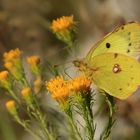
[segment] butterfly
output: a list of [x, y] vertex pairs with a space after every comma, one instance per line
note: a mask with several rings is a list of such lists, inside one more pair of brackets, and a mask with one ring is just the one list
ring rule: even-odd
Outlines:
[[79, 67], [80, 70], [100, 89], [104, 91], [110, 95], [119, 99], [125, 99], [127, 98], [135, 92], [140, 84], [140, 64], [136, 58], [139, 57], [140, 53], [140, 24], [136, 22], [131, 22], [116, 28], [115, 30], [108, 34], [102, 39], [93, 46], [85, 58], [81, 61], [74, 61], [74, 64]]

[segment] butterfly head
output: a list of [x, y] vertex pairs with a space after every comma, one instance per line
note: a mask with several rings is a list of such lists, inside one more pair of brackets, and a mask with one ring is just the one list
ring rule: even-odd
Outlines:
[[87, 64], [82, 61], [84, 60], [74, 60], [73, 62], [74, 66], [79, 68], [80, 71], [84, 71], [86, 68]]

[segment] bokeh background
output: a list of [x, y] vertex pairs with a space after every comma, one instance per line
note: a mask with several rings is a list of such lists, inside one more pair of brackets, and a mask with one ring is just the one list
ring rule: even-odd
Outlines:
[[[115, 26], [120, 25], [129, 21], [140, 21], [140, 7], [139, 9], [140, 1], [138, 0], [83, 0], [0, 0], [0, 68], [3, 69], [2, 62], [3, 64], [2, 55], [5, 51], [16, 48], [20, 48], [24, 52], [24, 56], [32, 55], [33, 54], [40, 55], [41, 59], [49, 61], [55, 64], [62, 64], [73, 59], [78, 58], [83, 58], [86, 54], [96, 41], [97, 41], [107, 33], [111, 31]], [[113, 140], [140, 140], [140, 96], [138, 93], [125, 101], [117, 101], [117, 106], [116, 117], [117, 119], [112, 131], [111, 138]], [[57, 18], [64, 15], [65, 16], [70, 15], [74, 15], [74, 17], [77, 22], [78, 26], [77, 43], [79, 48], [75, 55], [69, 56], [65, 51], [66, 45], [57, 39], [51, 32], [49, 27], [50, 23], [53, 19]], [[31, 136], [28, 135], [19, 125], [15, 123], [7, 112], [5, 108], [4, 104], [8, 97], [4, 93], [1, 89], [0, 92], [0, 140], [32, 140]], [[99, 126], [96, 130], [100, 132], [102, 122], [101, 120]], [[102, 112], [102, 117], [104, 114]]]

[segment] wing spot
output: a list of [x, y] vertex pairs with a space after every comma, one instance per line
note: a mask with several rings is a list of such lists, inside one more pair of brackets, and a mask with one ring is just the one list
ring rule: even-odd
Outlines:
[[130, 49], [128, 49], [127, 52], [128, 54], [130, 51]]
[[132, 34], [130, 33], [132, 32], [128, 32], [128, 35]]
[[135, 77], [131, 77], [131, 80], [135, 79], [133, 78]]
[[120, 91], [122, 91], [122, 88], [119, 88]]
[[122, 26], [121, 28], [123, 31], [124, 27], [124, 26]]
[[106, 43], [106, 48], [110, 48], [111, 46], [111, 44], [110, 43]]
[[129, 43], [128, 46], [131, 46], [133, 44]]
[[119, 64], [115, 64], [113, 67], [112, 71], [115, 73], [117, 73], [121, 72], [121, 69]]
[[117, 58], [118, 57], [118, 53], [115, 53], [114, 56], [114, 58]]

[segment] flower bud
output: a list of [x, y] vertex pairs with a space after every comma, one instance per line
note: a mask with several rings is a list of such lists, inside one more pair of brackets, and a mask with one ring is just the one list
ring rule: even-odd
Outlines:
[[33, 104], [33, 97], [32, 92], [30, 87], [26, 87], [22, 89], [21, 93], [24, 99], [29, 106]]
[[0, 86], [6, 88], [7, 89], [11, 88], [12, 85], [10, 84], [12, 84], [9, 76], [9, 72], [7, 71], [1, 71], [0, 74]]
[[36, 75], [40, 75], [41, 71], [40, 66], [40, 57], [38, 56], [29, 56], [31, 57], [27, 57], [27, 61], [29, 65], [32, 72]]
[[41, 78], [37, 78], [34, 82], [34, 92], [37, 93], [41, 90], [42, 84]]
[[16, 116], [18, 115], [16, 104], [17, 103], [13, 100], [10, 100], [6, 102], [6, 107], [8, 111], [11, 115]]

